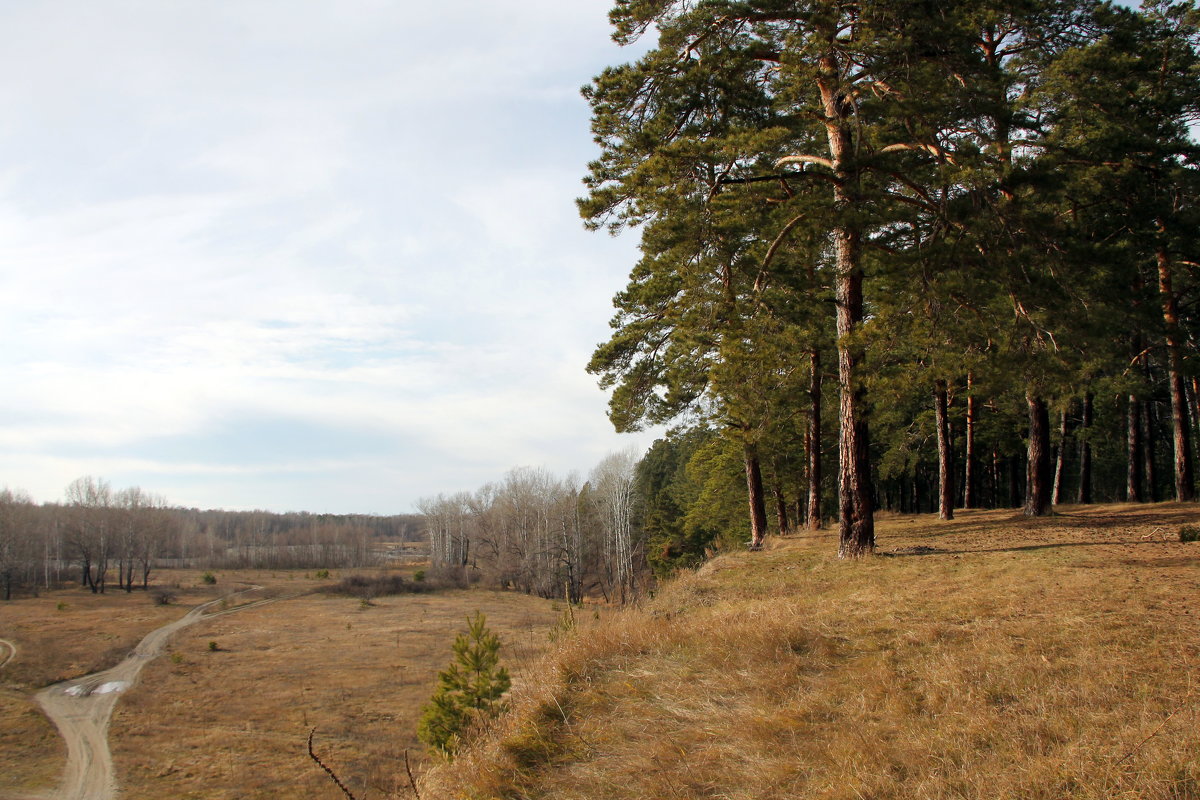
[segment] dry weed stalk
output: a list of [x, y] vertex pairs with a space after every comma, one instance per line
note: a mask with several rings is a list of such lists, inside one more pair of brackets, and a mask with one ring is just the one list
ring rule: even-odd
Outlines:
[[1173, 709], [1167, 715], [1154, 730], [1123, 756], [1114, 763], [1114, 767], [1119, 766], [1138, 752], [1152, 739], [1159, 734], [1176, 715], [1187, 707], [1194, 693], [1194, 687], [1188, 689], [1188, 691], [1182, 701]]

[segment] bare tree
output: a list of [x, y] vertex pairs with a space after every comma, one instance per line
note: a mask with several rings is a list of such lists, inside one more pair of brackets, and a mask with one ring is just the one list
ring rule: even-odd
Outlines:
[[612, 566], [614, 596], [621, 602], [625, 602], [636, 593], [637, 573], [634, 562], [637, 544], [634, 537], [634, 483], [637, 458], [632, 448], [607, 455], [592, 472], [590, 483], [603, 534], [605, 562]]
[[74, 481], [66, 489], [68, 509], [66, 533], [68, 543], [74, 550], [80, 566], [81, 583], [91, 589], [94, 594], [105, 592], [107, 572], [113, 544], [112, 517], [113, 496], [109, 483], [86, 475]]

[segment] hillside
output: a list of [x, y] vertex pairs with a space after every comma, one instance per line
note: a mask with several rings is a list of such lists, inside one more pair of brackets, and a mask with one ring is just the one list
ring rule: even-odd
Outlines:
[[879, 555], [859, 563], [838, 562], [830, 532], [776, 540], [766, 552], [727, 554], [664, 587], [642, 606], [601, 621], [580, 620], [581, 631], [550, 656], [539, 684], [514, 700], [514, 711], [470, 752], [422, 778], [422, 800], [465, 796], [573, 799], [749, 798], [1200, 798], [1200, 544], [1178, 542], [1178, 526], [1200, 519], [1197, 505], [1063, 507], [1053, 518], [1027, 519], [1011, 511], [964, 511], [951, 523], [925, 517], [881, 517]]

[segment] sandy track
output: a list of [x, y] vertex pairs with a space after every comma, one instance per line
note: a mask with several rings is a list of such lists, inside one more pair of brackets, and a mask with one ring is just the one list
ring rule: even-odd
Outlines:
[[15, 658], [17, 652], [17, 648], [13, 643], [6, 640], [0, 639], [0, 668], [3, 668], [7, 663]]
[[[201, 620], [254, 607], [286, 598], [280, 597], [257, 601], [212, 614], [204, 613], [227, 598], [217, 599], [196, 607], [179, 619], [148, 634], [125, 660], [110, 669], [47, 687], [36, 695], [36, 699], [50, 719], [54, 722], [67, 744], [68, 758], [63, 778], [53, 800], [110, 800], [116, 796], [115, 778], [107, 737], [112, 712], [121, 694], [135, 683], [142, 668], [165, 650], [166, 643], [175, 632]], [[262, 587], [254, 587], [238, 594]]]

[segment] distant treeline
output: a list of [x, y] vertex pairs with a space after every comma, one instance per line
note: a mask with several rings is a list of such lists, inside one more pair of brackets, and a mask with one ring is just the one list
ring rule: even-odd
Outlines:
[[498, 482], [486, 484], [475, 492], [423, 498], [417, 505], [424, 514], [434, 568], [459, 568], [490, 585], [548, 597], [568, 597], [575, 603], [587, 595], [622, 603], [636, 596], [646, 582], [646, 562], [634, 486], [637, 457], [632, 451], [609, 454], [582, 482], [575, 475], [559, 478], [542, 469], [515, 468]]
[[423, 532], [420, 515], [373, 516], [187, 509], [169, 506], [165, 500], [136, 487], [116, 491], [104, 480], [85, 476], [67, 487], [65, 502], [36, 505], [23, 491], [0, 490], [0, 598], [9, 599], [17, 592], [31, 592], [73, 581], [99, 594], [114, 585], [127, 591], [148, 586], [151, 571], [160, 566], [185, 566], [197, 568], [332, 568], [369, 566], [385, 559], [384, 542], [416, 542]]

